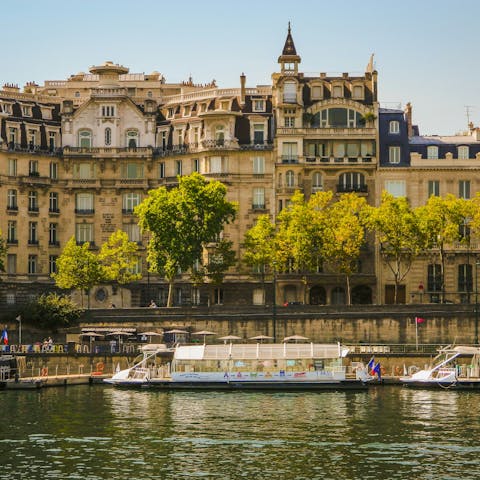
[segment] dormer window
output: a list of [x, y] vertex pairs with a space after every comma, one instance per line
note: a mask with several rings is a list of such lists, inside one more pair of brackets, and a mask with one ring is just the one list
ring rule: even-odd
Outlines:
[[459, 146], [458, 149], [458, 159], [468, 159], [469, 157], [469, 147], [467, 146]]
[[92, 135], [90, 131], [86, 130], [81, 130], [78, 135], [79, 141], [79, 147], [84, 148], [89, 148], [91, 147], [92, 139]]
[[201, 113], [206, 112], [207, 108], [207, 104], [206, 103], [202, 103], [201, 105], [200, 103], [200, 111]]
[[427, 158], [430, 159], [438, 159], [439, 152], [437, 146], [428, 146], [427, 149]]
[[1, 104], [0, 105], [0, 111], [2, 111], [7, 114], [11, 114], [12, 112], [12, 105], [8, 103], [3, 103]]
[[283, 89], [283, 101], [286, 103], [296, 103], [297, 97], [297, 86], [295, 82], [285, 82]]
[[28, 116], [28, 117], [32, 116], [32, 107], [27, 105], [23, 105], [22, 108], [22, 112], [23, 116]]
[[352, 98], [355, 99], [360, 100], [364, 99], [364, 90], [363, 86], [359, 85], [354, 85], [353, 87], [352, 94]]
[[139, 135], [137, 130], [130, 130], [126, 132], [126, 137], [127, 147], [130, 148], [137, 148], [138, 144], [138, 137]]
[[174, 116], [174, 109], [175, 108], [172, 107], [168, 108], [167, 113], [167, 118], [173, 118]]
[[332, 96], [334, 98], [343, 98], [343, 86], [341, 85], [335, 85], [334, 87], [333, 85]]
[[111, 105], [103, 105], [101, 108], [103, 118], [104, 117], [114, 117], [115, 115], [115, 106]]
[[399, 121], [393, 120], [389, 122], [389, 133], [392, 134], [399, 134], [400, 132], [400, 126]]
[[220, 109], [223, 110], [229, 110], [229, 103], [231, 102], [227, 101], [221, 101], [220, 104]]
[[265, 110], [265, 100], [261, 99], [254, 99], [253, 102], [252, 106], [252, 110], [255, 112], [264, 112]]
[[191, 113], [191, 107], [189, 106], [184, 106], [183, 112], [183, 116], [185, 117], [189, 117]]
[[314, 85], [311, 89], [311, 95], [312, 99], [316, 100], [317, 99], [322, 99], [323, 97], [323, 90], [322, 86], [318, 85]]

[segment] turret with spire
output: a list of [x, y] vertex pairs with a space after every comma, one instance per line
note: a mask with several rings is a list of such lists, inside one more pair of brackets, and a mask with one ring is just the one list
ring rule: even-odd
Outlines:
[[297, 54], [291, 32], [291, 26], [289, 21], [288, 26], [288, 32], [284, 47], [282, 53], [278, 58], [278, 62], [281, 66], [281, 72], [285, 73], [298, 74], [298, 65], [301, 61], [301, 57]]

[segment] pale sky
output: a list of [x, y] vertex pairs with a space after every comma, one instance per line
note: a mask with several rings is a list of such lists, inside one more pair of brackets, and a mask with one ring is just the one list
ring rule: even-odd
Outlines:
[[0, 84], [15, 83], [22, 87], [28, 81], [63, 80], [73, 74], [110, 60], [130, 68], [130, 73], [160, 71], [169, 83], [185, 80], [191, 75], [195, 83], [205, 83], [215, 79], [220, 88], [239, 87], [239, 74], [245, 71], [248, 87], [271, 83], [271, 73], [278, 70], [277, 58], [281, 54], [290, 20], [297, 52], [302, 58], [300, 70], [304, 72], [363, 73], [371, 53], [375, 53], [375, 61], [379, 76], [379, 99], [383, 107], [395, 108], [409, 101], [413, 104], [414, 123], [419, 124], [421, 134], [453, 134], [467, 127], [466, 105], [470, 107], [470, 120], [480, 126], [480, 62], [478, 52], [478, 24], [480, 16], [480, 0], [336, 0], [167, 0], [2, 0], [0, 4], [2, 60], [0, 70]]

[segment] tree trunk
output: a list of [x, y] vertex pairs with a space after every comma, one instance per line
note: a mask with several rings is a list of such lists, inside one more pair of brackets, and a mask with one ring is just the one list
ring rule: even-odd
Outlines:
[[169, 280], [169, 286], [167, 302], [167, 307], [172, 307], [173, 305], [173, 289], [174, 283], [173, 279], [171, 280]]
[[351, 299], [350, 282], [350, 276], [348, 275], [346, 275], [346, 279], [347, 295], [346, 294], [347, 300], [347, 305], [351, 305]]

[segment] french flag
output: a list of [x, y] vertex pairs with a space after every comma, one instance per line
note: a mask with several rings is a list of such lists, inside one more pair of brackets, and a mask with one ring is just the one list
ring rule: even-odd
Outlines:
[[425, 322], [425, 319], [420, 317], [415, 317], [415, 320], [416, 324], [420, 324]]
[[8, 333], [6, 327], [5, 327], [2, 332], [2, 334], [0, 338], [0, 343], [3, 343], [4, 345], [8, 345]]

